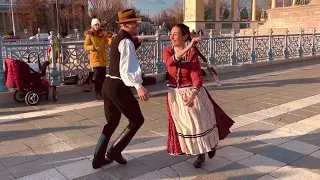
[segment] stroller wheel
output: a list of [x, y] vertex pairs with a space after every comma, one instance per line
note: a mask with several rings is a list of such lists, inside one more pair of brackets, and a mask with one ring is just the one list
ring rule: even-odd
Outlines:
[[39, 96], [36, 92], [32, 91], [31, 91], [27, 93], [25, 97], [25, 100], [26, 104], [30, 105], [31, 106], [36, 105], [39, 101], [40, 97]]
[[14, 100], [18, 102], [22, 102], [26, 100], [25, 99], [26, 91], [22, 91], [16, 90], [14, 93]]
[[52, 91], [52, 95], [53, 101], [57, 101], [58, 99], [58, 95], [56, 87], [54, 87]]

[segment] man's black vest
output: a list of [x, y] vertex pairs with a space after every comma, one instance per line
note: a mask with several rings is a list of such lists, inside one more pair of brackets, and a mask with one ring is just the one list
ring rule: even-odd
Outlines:
[[118, 47], [121, 40], [126, 39], [130, 39], [132, 42], [132, 37], [127, 31], [121, 30], [120, 31], [118, 35], [117, 35], [112, 43], [111, 48], [110, 58], [109, 71], [109, 75], [113, 76], [120, 77], [119, 65], [120, 61], [120, 53]]

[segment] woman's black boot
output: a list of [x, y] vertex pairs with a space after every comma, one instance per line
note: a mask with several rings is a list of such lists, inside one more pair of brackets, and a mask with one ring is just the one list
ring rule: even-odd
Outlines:
[[215, 156], [216, 152], [216, 151], [215, 147], [212, 151], [208, 152], [208, 157], [211, 159]]
[[201, 168], [205, 160], [205, 154], [200, 154], [196, 160], [195, 160], [193, 164], [195, 168]]

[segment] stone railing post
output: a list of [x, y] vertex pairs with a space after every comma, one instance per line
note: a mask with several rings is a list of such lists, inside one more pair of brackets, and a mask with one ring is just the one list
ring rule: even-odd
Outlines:
[[157, 61], [156, 66], [157, 74], [162, 74], [164, 70], [163, 67], [162, 56], [161, 47], [162, 43], [160, 38], [160, 34], [158, 30], [156, 32], [156, 57]]
[[50, 45], [52, 49], [51, 52], [52, 52], [51, 55], [52, 61], [51, 76], [52, 78], [51, 85], [56, 86], [60, 85], [59, 76], [59, 72], [57, 68], [57, 64], [56, 60], [57, 62], [55, 50], [56, 43], [55, 45], [55, 40], [56, 36], [55, 38], [53, 31], [52, 34], [50, 36]]
[[237, 63], [236, 50], [235, 46], [236, 46], [235, 34], [235, 30], [233, 29], [232, 28], [231, 35], [231, 65], [236, 65]]
[[256, 63], [256, 59], [255, 44], [255, 38], [256, 32], [254, 29], [253, 32], [251, 39], [251, 63]]
[[289, 58], [288, 43], [288, 37], [289, 31], [290, 30], [286, 29], [284, 39], [284, 49], [283, 54], [284, 52], [284, 59], [288, 59]]
[[36, 36], [37, 41], [41, 40], [40, 39], [40, 28], [38, 28], [38, 32]]
[[315, 56], [316, 54], [315, 42], [316, 38], [315, 36], [316, 32], [316, 28], [313, 29], [312, 38], [312, 56]]
[[214, 42], [215, 44], [214, 39], [214, 34], [213, 29], [211, 29], [209, 35], [210, 41], [209, 39], [210, 45], [210, 55], [208, 64], [214, 65], [215, 64], [214, 60], [215, 62], [214, 46]]
[[2, 54], [3, 56], [2, 51], [2, 40], [3, 40], [1, 36], [0, 43], [0, 92], [4, 92], [8, 91], [7, 87], [6, 86], [6, 82], [4, 74], [4, 60]]
[[78, 29], [74, 29], [74, 31], [75, 39], [77, 37]]
[[299, 42], [299, 48], [298, 52], [299, 58], [302, 58], [303, 56], [303, 49], [302, 44], [303, 42], [302, 37], [303, 39], [304, 29], [302, 28], [300, 29]]
[[268, 60], [271, 61], [273, 60], [273, 54], [272, 45], [273, 31], [274, 30], [270, 29], [269, 40], [269, 44], [268, 42], [269, 45]]

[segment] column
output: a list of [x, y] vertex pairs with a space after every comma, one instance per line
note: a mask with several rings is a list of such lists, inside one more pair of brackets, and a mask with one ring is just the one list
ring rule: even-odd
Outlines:
[[204, 29], [204, 1], [202, 0], [185, 0], [185, 15], [184, 24], [185, 24], [190, 27], [190, 31], [194, 29], [196, 32], [198, 28], [203, 29]]
[[297, 0], [293, 0], [292, 5], [293, 7], [295, 5], [296, 1]]
[[252, 8], [251, 9], [252, 13], [251, 17], [252, 15], [251, 20], [252, 21], [256, 21], [256, 0], [252, 0]]
[[6, 23], [4, 13], [0, 13], [2, 14], [3, 26], [4, 29], [2, 30], [6, 31], [7, 30], [6, 25]]
[[215, 0], [213, 5], [215, 6], [213, 7], [212, 7], [214, 15], [214, 20], [216, 21], [220, 21], [220, 8], [221, 4], [220, 6], [220, 0]]
[[233, 21], [238, 21], [238, 14], [239, 0], [233, 0], [232, 3], [232, 9], [231, 10], [232, 16], [231, 16]]
[[8, 15], [9, 19], [9, 26], [8, 30], [12, 30], [13, 32], [13, 25], [12, 20], [12, 16], [11, 11], [9, 17]]
[[277, 0], [272, 0], [271, 8], [276, 8]]
[[18, 16], [21, 14], [15, 13], [14, 20], [15, 18], [15, 22], [16, 28], [15, 26], [16, 30], [16, 31], [20, 31], [20, 22], [18, 20]]

